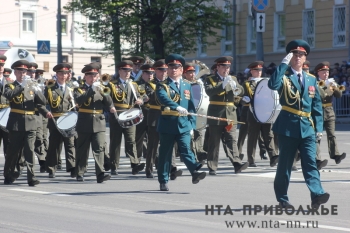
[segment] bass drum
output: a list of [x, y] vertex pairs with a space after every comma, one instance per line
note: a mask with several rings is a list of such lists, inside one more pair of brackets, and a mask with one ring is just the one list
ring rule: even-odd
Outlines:
[[[204, 85], [198, 81], [197, 83], [192, 83], [192, 88], [193, 98], [195, 106], [196, 112], [197, 114], [206, 115], [207, 115], [207, 113], [209, 102], [209, 97], [206, 93], [204, 87]], [[207, 118], [201, 117], [197, 117], [196, 124], [196, 129], [199, 130], [205, 128], [207, 124]]]
[[275, 90], [271, 90], [268, 86], [268, 80], [267, 78], [263, 78], [262, 80], [258, 82], [255, 90], [253, 98], [251, 101], [250, 109], [254, 116], [257, 121], [261, 123], [274, 123], [279, 114], [281, 109], [281, 106], [279, 102], [279, 96], [277, 91]]
[[1, 109], [0, 114], [0, 127], [3, 131], [8, 132], [8, 130], [6, 128], [9, 117], [10, 112], [11, 108], [9, 107]]

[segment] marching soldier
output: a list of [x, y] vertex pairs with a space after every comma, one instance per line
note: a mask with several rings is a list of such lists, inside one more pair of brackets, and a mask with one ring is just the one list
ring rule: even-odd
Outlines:
[[27, 171], [27, 181], [29, 186], [34, 186], [40, 184], [39, 180], [36, 179], [34, 171], [34, 146], [36, 135], [37, 126], [35, 116], [35, 108], [38, 105], [45, 105], [45, 98], [39, 89], [32, 85], [28, 86], [28, 82], [25, 78], [27, 70], [30, 65], [28, 61], [24, 60], [18, 60], [12, 64], [11, 68], [15, 70], [14, 73], [17, 79], [11, 84], [7, 84], [5, 87], [5, 91], [3, 95], [10, 101], [11, 112], [7, 124], [7, 130], [9, 130], [9, 145], [7, 150], [4, 171], [4, 184], [12, 184], [18, 176], [13, 173], [21, 151], [24, 147], [23, 153], [26, 161]]
[[147, 140], [145, 146], [145, 136], [147, 139], [147, 131], [148, 113], [150, 105], [149, 104], [149, 96], [152, 92], [153, 90], [149, 83], [153, 78], [155, 71], [154, 73], [154, 69], [150, 64], [146, 64], [140, 67], [141, 71], [142, 71], [141, 78], [137, 81], [136, 82], [138, 86], [138, 92], [139, 92], [144, 103], [141, 107], [144, 118], [143, 121], [136, 126], [136, 136], [135, 140], [136, 142], [137, 156], [140, 161], [141, 158], [144, 151], [144, 156], [146, 159], [147, 155], [146, 156], [147, 148]]
[[111, 92], [110, 94], [112, 98], [114, 105], [118, 111], [118, 114], [110, 113], [109, 119], [110, 129], [110, 144], [109, 148], [111, 168], [111, 174], [116, 175], [118, 174], [117, 170], [119, 166], [120, 157], [121, 141], [124, 134], [125, 150], [127, 155], [130, 159], [131, 166], [133, 175], [137, 174], [144, 169], [145, 164], [140, 162], [137, 156], [135, 137], [136, 131], [136, 127], [137, 126], [133, 125], [127, 128], [123, 128], [119, 123], [117, 118], [121, 114], [122, 110], [126, 111], [135, 105], [140, 106], [144, 103], [139, 97], [138, 86], [130, 80], [130, 75], [132, 68], [133, 63], [129, 60], [124, 60], [118, 64], [119, 78], [110, 82]]
[[[256, 145], [261, 132], [265, 147], [270, 159], [270, 166], [273, 167], [277, 164], [278, 160], [278, 156], [275, 151], [274, 140], [273, 132], [271, 131], [272, 123], [261, 123], [256, 120], [252, 112], [248, 110], [247, 122], [248, 120], [248, 134], [247, 151], [249, 166], [252, 167], [256, 167], [255, 160], [255, 155]], [[263, 67], [263, 61], [255, 61], [248, 66], [252, 75], [252, 78], [244, 83], [244, 89], [247, 96], [244, 96], [242, 100], [246, 103], [249, 104], [254, 97], [255, 91], [258, 81], [260, 81]]]
[[196, 184], [206, 176], [206, 172], [197, 172], [202, 166], [202, 164], [196, 162], [195, 157], [190, 147], [191, 133], [190, 133], [196, 126], [196, 118], [187, 114], [196, 112], [193, 100], [191, 85], [186, 80], [182, 80], [181, 78], [185, 61], [181, 55], [175, 54], [171, 54], [166, 57], [165, 61], [168, 66], [168, 78], [164, 81], [157, 84], [156, 96], [161, 105], [161, 115], [159, 119], [157, 130], [160, 135], [160, 142], [158, 167], [158, 180], [160, 184], [160, 191], [169, 191], [168, 184], [173, 148], [175, 140], [177, 143], [179, 152], [186, 166], [189, 170], [192, 176], [192, 183]]
[[143, 57], [139, 56], [133, 56], [128, 59], [125, 60], [129, 60], [132, 61], [133, 65], [132, 63], [132, 69], [130, 77], [131, 80], [133, 80], [138, 81], [134, 79], [137, 78], [138, 75], [140, 71], [140, 67], [144, 64], [145, 59]]
[[[2, 55], [0, 55], [0, 111], [2, 111], [7, 108], [9, 107], [9, 103], [8, 99], [4, 96], [5, 86], [9, 83], [8, 81], [9, 77], [12, 72], [12, 70], [8, 68], [4, 68], [4, 65], [6, 61], [6, 56]], [[8, 144], [8, 130], [4, 127], [7, 127], [5, 125], [0, 127], [0, 146], [1, 144], [1, 139], [3, 142], [3, 148], [4, 156], [6, 159], [6, 152]]]
[[234, 96], [243, 96], [244, 92], [243, 87], [239, 85], [237, 79], [228, 75], [233, 58], [228, 56], [225, 57], [221, 57], [215, 60], [217, 71], [215, 75], [207, 77], [205, 84], [205, 90], [211, 100], [208, 107], [208, 115], [216, 117], [225, 118], [234, 121], [230, 124], [228, 126], [226, 122], [210, 119], [206, 120], [209, 126], [209, 138], [207, 163], [208, 165], [210, 175], [216, 175], [216, 171], [218, 166], [220, 139], [223, 133], [224, 135], [225, 141], [227, 148], [227, 155], [234, 167], [235, 173], [239, 173], [248, 167], [248, 163], [242, 163], [238, 153], [236, 130], [237, 119], [236, 108], [234, 104]]
[[[343, 86], [339, 86], [339, 85], [335, 83], [334, 79], [329, 79], [329, 62], [321, 62], [315, 67], [315, 71], [320, 81], [318, 86], [322, 103], [323, 111], [323, 118], [324, 120], [323, 127], [326, 131], [327, 135], [328, 149], [329, 154], [331, 159], [334, 159], [336, 164], [338, 164], [346, 157], [346, 153], [340, 154], [338, 150], [336, 139], [334, 131], [335, 131], [335, 115], [332, 104], [333, 98], [341, 98], [343, 89], [342, 91]], [[320, 139], [317, 143], [317, 163], [319, 170], [323, 167], [318, 166], [322, 161], [320, 151]]]
[[46, 170], [49, 174], [49, 178], [55, 178], [55, 174], [57, 170], [59, 154], [62, 148], [62, 144], [64, 143], [65, 150], [66, 166], [66, 171], [69, 172], [72, 178], [76, 178], [75, 159], [74, 134], [69, 137], [64, 137], [58, 129], [56, 123], [58, 118], [62, 116], [68, 112], [73, 106], [72, 99], [73, 101], [73, 91], [67, 86], [66, 81], [68, 76], [69, 70], [69, 65], [62, 63], [57, 65], [53, 69], [53, 71], [56, 72], [56, 82], [46, 87], [44, 93], [51, 110], [43, 109], [43, 112], [46, 118], [50, 119], [48, 125], [50, 131], [49, 142], [49, 146], [47, 155], [46, 160]]
[[[287, 44], [286, 49], [287, 55], [271, 76], [268, 83], [269, 88], [277, 91], [281, 95], [280, 102], [282, 109], [273, 125], [273, 132], [278, 135], [279, 147], [279, 160], [276, 174], [274, 182], [274, 188], [277, 200], [282, 208], [292, 207], [287, 194], [293, 161], [297, 151], [300, 151], [301, 164], [305, 181], [311, 193], [311, 205], [313, 209], [318, 209], [320, 205], [327, 202], [330, 195], [323, 190], [320, 180], [320, 175], [317, 168], [315, 156], [316, 152], [316, 140], [321, 140], [323, 129], [322, 103], [317, 86], [316, 78], [302, 71], [302, 66], [310, 52], [310, 46], [305, 40], [293, 40]], [[290, 68], [287, 64], [291, 63]]]
[[85, 75], [85, 83], [83, 87], [75, 89], [74, 95], [76, 102], [79, 106], [78, 121], [77, 120], [76, 130], [78, 134], [76, 150], [76, 163], [77, 181], [85, 181], [83, 176], [86, 170], [89, 152], [90, 143], [95, 161], [95, 166], [97, 181], [97, 183], [101, 183], [110, 179], [110, 175], [106, 174], [103, 166], [104, 162], [104, 152], [105, 134], [106, 126], [105, 117], [103, 113], [103, 108], [108, 107], [111, 113], [116, 113], [111, 97], [102, 93], [101, 83], [97, 81], [98, 66], [93, 65], [87, 65], [81, 70]]

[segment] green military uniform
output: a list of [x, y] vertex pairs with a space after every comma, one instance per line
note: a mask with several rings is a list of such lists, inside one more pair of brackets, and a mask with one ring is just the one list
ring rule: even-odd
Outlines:
[[[4, 68], [3, 76], [1, 77], [0, 78], [0, 111], [4, 111], [4, 109], [9, 108], [9, 102], [3, 94], [4, 94], [6, 83], [7, 85], [7, 80], [6, 80], [12, 72], [12, 70], [8, 68]], [[5, 124], [0, 127], [0, 146], [1, 144], [1, 140], [3, 143], [3, 149], [4, 155], [6, 158], [6, 152], [8, 144], [8, 132], [6, 128], [5, 121], [4, 123]], [[6, 60], [6, 56], [2, 55], [0, 55], [0, 66], [3, 66]]]
[[[51, 110], [50, 111], [54, 118], [49, 120], [48, 126], [50, 131], [49, 142], [49, 146], [47, 155], [46, 160], [46, 170], [49, 174], [49, 178], [54, 178], [57, 170], [58, 164], [58, 158], [60, 153], [62, 149], [62, 144], [64, 143], [65, 150], [66, 166], [66, 171], [71, 173], [71, 177], [74, 178], [76, 177], [75, 163], [76, 161], [76, 154], [74, 142], [74, 136], [68, 137], [64, 137], [58, 129], [56, 123], [59, 117], [63, 116], [67, 111], [73, 107], [72, 103], [73, 89], [70, 89], [67, 84], [61, 85], [57, 82], [45, 88], [44, 94], [47, 100]], [[53, 69], [54, 72], [68, 72], [69, 68], [67, 65], [62, 63], [55, 66]], [[45, 117], [49, 111], [45, 107], [44, 112]]]
[[[111, 168], [111, 174], [117, 175], [117, 169], [119, 166], [120, 156], [120, 152], [122, 136], [124, 135], [125, 146], [125, 150], [126, 154], [130, 159], [131, 166], [133, 175], [144, 169], [144, 163], [140, 164], [139, 158], [137, 156], [135, 137], [136, 137], [136, 127], [137, 126], [133, 125], [127, 128], [123, 128], [118, 122], [117, 118], [123, 112], [118, 110], [128, 110], [134, 106], [135, 98], [132, 89], [130, 85], [134, 85], [133, 86], [138, 99], [139, 95], [137, 83], [132, 82], [132, 84], [130, 79], [125, 82], [120, 78], [109, 83], [110, 85], [111, 93], [110, 94], [112, 98], [114, 106], [118, 112], [115, 114], [110, 113], [109, 119], [110, 135], [110, 144], [109, 148]], [[118, 64], [118, 68], [124, 68], [131, 69], [132, 62], [128, 60], [125, 60]]]
[[[271, 131], [272, 123], [261, 123], [256, 119], [251, 111], [248, 111], [248, 115], [247, 119], [248, 123], [248, 142], [247, 149], [248, 161], [251, 166], [255, 167], [255, 156], [256, 144], [261, 133], [266, 150], [268, 153], [270, 160], [270, 166], [272, 167], [276, 165], [278, 161], [278, 156], [275, 151], [274, 140], [273, 132]], [[257, 83], [262, 79], [259, 77], [252, 77], [251, 80], [245, 82], [243, 87], [250, 100], [253, 100]], [[247, 67], [253, 72], [261, 71], [263, 66], [263, 61], [255, 61]]]
[[[85, 83], [82, 88], [76, 88], [74, 92], [74, 97], [79, 107], [78, 120], [76, 126], [76, 130], [78, 134], [76, 150], [76, 158], [77, 180], [80, 181], [84, 181], [83, 176], [86, 170], [89, 153], [90, 143], [95, 161], [95, 166], [97, 181], [99, 183], [108, 180], [111, 176], [103, 174], [105, 171], [103, 166], [104, 160], [104, 152], [105, 134], [106, 126], [105, 117], [103, 113], [103, 107], [113, 108], [112, 100], [110, 96], [101, 94], [100, 91], [94, 91], [92, 86], [89, 86]], [[86, 75], [97, 74], [98, 69], [92, 65], [86, 65], [81, 72]]]
[[[34, 171], [34, 145], [37, 127], [36, 120], [34, 116], [35, 112], [35, 107], [38, 105], [45, 105], [46, 102], [44, 97], [40, 90], [36, 90], [35, 87], [31, 87], [24, 83], [24, 80], [21, 85], [17, 80], [11, 84], [7, 84], [5, 87], [5, 91], [3, 95], [10, 101], [11, 110], [7, 124], [7, 130], [9, 130], [9, 139], [10, 143], [7, 150], [4, 170], [5, 184], [10, 184], [19, 176], [14, 174], [15, 167], [18, 161], [18, 157], [22, 148], [24, 148], [23, 152], [26, 161], [27, 171], [27, 179], [29, 187], [41, 183], [36, 179]], [[11, 69], [17, 69], [28, 70], [29, 62], [25, 60], [19, 60], [12, 64]], [[25, 87], [21, 86], [25, 85]]]
[[280, 102], [282, 109], [273, 126], [274, 133], [278, 134], [279, 146], [279, 160], [274, 184], [274, 188], [277, 200], [283, 208], [290, 205], [287, 192], [289, 184], [292, 165], [297, 151], [300, 150], [301, 164], [305, 181], [311, 193], [312, 207], [317, 208], [322, 204], [328, 201], [329, 194], [324, 192], [320, 180], [320, 175], [316, 165], [316, 161], [315, 157], [316, 151], [316, 136], [319, 137], [322, 132], [323, 123], [322, 108], [321, 100], [318, 92], [316, 79], [305, 72], [294, 70], [287, 65], [292, 58], [292, 63], [299, 70], [297, 59], [303, 59], [310, 52], [310, 47], [305, 40], [294, 40], [287, 44], [286, 50], [288, 54], [269, 79], [268, 85], [270, 89], [277, 90], [281, 97]]
[[[223, 77], [220, 77], [217, 72], [215, 75], [206, 77], [205, 88], [206, 93], [209, 97], [210, 103], [209, 103], [207, 115], [222, 118], [226, 118], [233, 121], [233, 126], [228, 128], [228, 123], [224, 121], [220, 121], [208, 118], [207, 123], [209, 126], [209, 140], [207, 162], [211, 175], [215, 175], [218, 167], [219, 149], [220, 139], [223, 134], [227, 148], [227, 155], [234, 167], [237, 174], [248, 167], [248, 163], [242, 164], [239, 155], [237, 144], [236, 128], [237, 120], [236, 107], [234, 104], [234, 99], [235, 95], [230, 84], [227, 84], [223, 90]], [[222, 57], [214, 61], [219, 65], [224, 66], [231, 64], [232, 57]], [[235, 76], [227, 76], [226, 79], [234, 81], [238, 90], [238, 94], [242, 96], [244, 92], [243, 87], [239, 85], [239, 84]]]
[[[322, 103], [323, 111], [323, 118], [324, 120], [323, 127], [326, 131], [327, 135], [328, 148], [328, 152], [330, 156], [330, 158], [335, 160], [336, 164], [338, 164], [346, 157], [345, 153], [340, 154], [338, 150], [335, 133], [335, 115], [332, 104], [334, 98], [342, 98], [342, 89], [341, 91], [338, 85], [337, 85], [330, 88], [331, 84], [326, 85], [325, 81], [321, 81], [325, 83], [322, 86], [318, 85], [319, 90]], [[329, 70], [329, 62], [322, 62], [315, 67], [316, 72], [324, 70]], [[317, 160], [321, 162], [320, 145], [320, 141], [318, 141], [317, 146]]]

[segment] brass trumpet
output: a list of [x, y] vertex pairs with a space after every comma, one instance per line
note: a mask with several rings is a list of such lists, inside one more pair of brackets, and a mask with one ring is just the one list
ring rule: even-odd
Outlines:
[[103, 85], [107, 85], [110, 81], [111, 80], [111, 76], [108, 74], [106, 73], [101, 76], [101, 81]]
[[321, 87], [325, 87], [326, 85], [328, 89], [329, 88], [331, 87], [334, 88], [339, 89], [339, 91], [345, 91], [346, 87], [343, 85], [338, 85], [338, 84], [334, 82], [330, 82], [327, 86], [326, 84], [324, 80], [320, 80], [318, 83], [318, 85]]
[[100, 86], [100, 92], [101, 94], [106, 96], [110, 95], [111, 91], [111, 89], [110, 88], [105, 86], [102, 84]]

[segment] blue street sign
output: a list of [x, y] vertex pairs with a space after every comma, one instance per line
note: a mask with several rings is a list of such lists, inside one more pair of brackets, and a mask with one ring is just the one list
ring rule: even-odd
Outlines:
[[269, 6], [269, 0], [254, 0], [252, 4], [253, 4], [253, 7], [256, 11], [261, 12], [262, 12], [266, 11]]
[[38, 40], [37, 43], [37, 53], [40, 54], [50, 54], [50, 41], [44, 41]]

